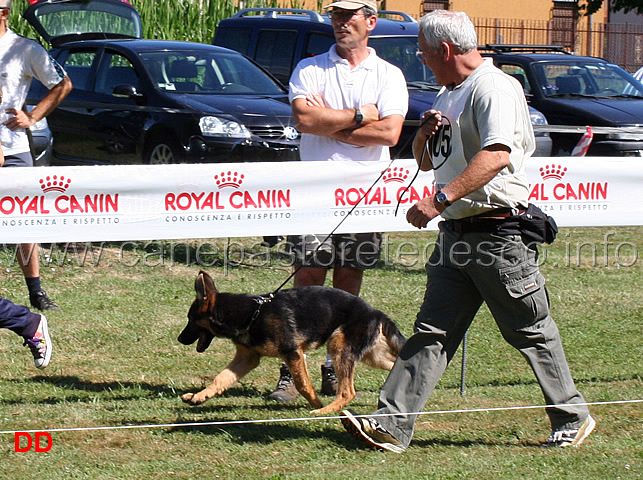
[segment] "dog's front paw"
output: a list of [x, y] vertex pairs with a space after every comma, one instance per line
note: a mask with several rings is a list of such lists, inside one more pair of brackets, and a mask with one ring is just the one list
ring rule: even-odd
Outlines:
[[187, 393], [183, 395], [182, 394], [181, 398], [183, 402], [193, 405], [198, 405], [203, 403], [209, 398], [195, 393]]
[[187, 403], [191, 403], [191, 401], [195, 394], [193, 393], [187, 393], [183, 395], [182, 394], [181, 398], [183, 402]]

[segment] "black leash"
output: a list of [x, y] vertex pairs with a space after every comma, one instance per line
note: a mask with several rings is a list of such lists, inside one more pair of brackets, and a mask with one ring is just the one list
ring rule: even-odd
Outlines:
[[297, 266], [281, 285], [272, 292], [267, 295], [260, 295], [253, 300], [257, 303], [257, 307], [253, 314], [246, 331], [250, 329], [251, 325], [258, 316], [263, 305], [272, 301], [277, 293], [289, 282], [304, 265], [305, 261], [306, 260], [314, 256], [322, 245], [332, 237], [337, 230], [353, 212], [362, 201], [366, 197], [392, 164], [395, 159], [392, 159], [388, 165], [380, 174], [377, 178], [366, 191], [352, 207], [347, 214], [324, 239], [304, 260], [301, 265]]
[[[404, 190], [399, 196], [394, 215], [397, 216], [398, 209], [404, 196], [410, 189], [412, 185], [418, 176], [421, 170], [421, 165], [423, 164], [429, 145], [430, 136], [425, 142], [425, 144], [422, 150], [422, 154], [416, 171], [414, 175], [409, 183]], [[425, 123], [435, 115], [431, 115], [421, 121], [416, 132], [420, 130]], [[446, 157], [437, 167], [433, 167], [434, 171], [438, 169], [443, 166], [447, 159]], [[442, 118], [447, 118], [447, 120], [450, 124], [450, 122], [446, 116], [441, 115]], [[412, 139], [416, 138], [414, 134], [411, 138]], [[410, 139], [406, 141], [408, 145]], [[407, 145], [405, 144], [404, 149]]]
[[[260, 295], [254, 299], [257, 304], [257, 307], [246, 330], [248, 330], [260, 313], [261, 308], [264, 304], [269, 303], [273, 300], [275, 296], [296, 274], [303, 267], [306, 260], [313, 257], [322, 245], [332, 237], [337, 230], [351, 214], [379, 181], [395, 160], [400, 158], [396, 155], [389, 163], [387, 167], [382, 170], [380, 174], [367, 190], [352, 207], [347, 214], [324, 239], [304, 260], [301, 265], [297, 266], [281, 285], [272, 292], [266, 296]], [[428, 138], [422, 152], [422, 156], [415, 174], [400, 196], [395, 211], [395, 217], [404, 194], [408, 192], [420, 171], [420, 167], [424, 160], [428, 142]], [[404, 151], [408, 145], [415, 137], [413, 134], [406, 142], [398, 152]], [[432, 116], [429, 116], [421, 122], [416, 131], [417, 132]], [[440, 167], [445, 163], [443, 161]]]
[[337, 230], [350, 216], [361, 202], [366, 197], [392, 164], [395, 159], [392, 159], [386, 168], [382, 170], [380, 174], [367, 190], [352, 207], [347, 214], [324, 239], [315, 249], [314, 251], [307, 256], [302, 264], [297, 267], [281, 285], [270, 294], [271, 299], [277, 293], [289, 282], [304, 265], [305, 261], [315, 255], [319, 249], [327, 240], [331, 238]]

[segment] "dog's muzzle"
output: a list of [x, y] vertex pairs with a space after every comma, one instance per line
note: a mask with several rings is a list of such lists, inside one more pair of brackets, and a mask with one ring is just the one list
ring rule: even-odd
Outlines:
[[178, 337], [179, 342], [185, 345], [190, 345], [198, 340], [196, 348], [197, 352], [202, 353], [208, 348], [214, 337], [214, 335], [205, 329], [199, 328], [193, 328], [188, 324]]

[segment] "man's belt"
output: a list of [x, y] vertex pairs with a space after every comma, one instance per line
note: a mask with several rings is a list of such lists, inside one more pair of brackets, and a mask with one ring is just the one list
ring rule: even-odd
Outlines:
[[497, 233], [503, 235], [520, 235], [521, 231], [517, 216], [522, 214], [527, 210], [524, 208], [519, 208], [517, 212], [513, 209], [507, 208], [497, 208], [478, 215], [454, 220], [446, 220], [444, 221], [449, 229], [457, 233], [469, 233], [473, 232], [488, 233]]

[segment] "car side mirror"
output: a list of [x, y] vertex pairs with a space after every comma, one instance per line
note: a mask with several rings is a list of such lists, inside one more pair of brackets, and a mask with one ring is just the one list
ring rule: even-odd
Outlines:
[[132, 85], [118, 85], [113, 89], [112, 96], [120, 98], [140, 99], [144, 96], [139, 93], [136, 88]]

